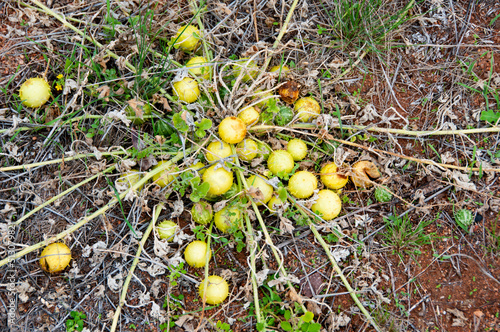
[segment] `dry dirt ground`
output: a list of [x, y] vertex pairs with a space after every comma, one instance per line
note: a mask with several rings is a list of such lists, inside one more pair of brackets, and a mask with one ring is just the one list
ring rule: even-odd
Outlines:
[[[500, 331], [500, 127], [500, 3], [470, 0], [376, 1], [308, 0], [290, 1], [210, 1], [193, 15], [193, 5], [182, 0], [139, 1], [1, 1], [0, 5], [0, 237], [0, 331], [70, 331], [71, 312], [84, 313], [83, 328], [89, 331], [111, 331], [123, 287], [128, 287], [116, 331], [256, 331], [258, 327], [250, 257], [256, 257], [258, 311], [268, 330], [308, 330], [298, 325], [306, 307], [322, 331], [373, 331], [377, 328], [382, 331]], [[372, 160], [381, 173], [373, 188], [359, 189], [351, 181], [338, 193], [342, 201], [342, 213], [331, 222], [314, 219], [328, 254], [297, 208], [275, 215], [259, 207], [272, 244], [268, 241], [252, 207], [241, 201], [254, 231], [255, 242], [250, 241], [248, 227], [229, 235], [213, 230], [209, 273], [221, 275], [229, 282], [229, 297], [220, 306], [203, 306], [197, 290], [206, 270], [191, 267], [183, 262], [182, 251], [192, 238], [202, 236], [207, 230], [194, 224], [190, 212], [193, 187], [180, 184], [162, 189], [151, 183], [137, 197], [127, 197], [94, 218], [90, 218], [117, 197], [112, 185], [121, 172], [104, 173], [109, 166], [130, 167], [129, 159], [145, 172], [158, 162], [192, 146], [197, 148], [216, 134], [219, 121], [251, 103], [256, 92], [276, 88], [284, 79], [266, 73], [246, 82], [237, 81], [230, 64], [239, 57], [254, 57], [260, 70], [269, 58], [271, 67], [283, 62], [292, 69], [286, 78], [300, 84], [300, 96], [312, 96], [321, 103], [323, 115], [306, 126], [295, 121], [249, 130], [249, 135], [281, 150], [293, 136], [309, 143], [309, 154], [297, 167], [318, 173], [323, 163], [335, 160], [348, 173], [357, 160]], [[202, 27], [204, 42], [196, 53], [212, 59], [215, 76], [200, 83], [203, 98], [188, 107], [162, 94], [172, 94], [170, 82], [179, 72], [174, 63], [185, 63], [192, 55], [167, 45], [181, 25], [190, 23]], [[159, 219], [173, 219], [183, 232], [171, 243], [159, 241], [154, 231], [146, 241], [129, 284], [125, 283], [144, 234], [152, 219], [155, 205], [166, 203]], [[58, 239], [71, 247], [72, 263], [61, 273], [49, 274], [41, 269], [38, 260], [45, 241], [68, 231]], [[188, 109], [200, 118], [212, 119], [213, 126], [201, 140], [191, 132], [172, 131], [162, 136], [157, 126], [161, 118], [175, 125], [173, 115]], [[22, 106], [18, 94], [23, 81], [43, 75], [53, 88], [50, 102], [37, 109]], [[145, 100], [154, 106], [153, 122], [127, 124], [120, 115], [129, 101]], [[332, 255], [373, 323], [360, 311], [328, 257]], [[461, 209], [471, 211], [472, 222], [461, 228], [454, 214]], [[373, 192], [383, 184], [394, 195], [386, 202], [378, 202]], [[241, 172], [265, 174], [265, 162], [242, 165]], [[199, 151], [190, 150], [177, 165], [182, 169], [193, 158], [204, 159]], [[272, 248], [278, 252], [282, 264], [276, 260]], [[184, 140], [171, 141], [175, 133]]]

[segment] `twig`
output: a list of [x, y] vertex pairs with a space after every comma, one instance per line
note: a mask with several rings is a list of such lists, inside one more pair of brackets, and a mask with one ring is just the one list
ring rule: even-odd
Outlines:
[[110, 332], [115, 332], [117, 325], [123, 306], [124, 306], [127, 293], [132, 276], [139, 261], [139, 259], [146, 241], [148, 238], [163, 208], [164, 203], [160, 203], [154, 207], [153, 214], [153, 218], [150, 223], [143, 236], [138, 246], [138, 249], [129, 271], [126, 279], [123, 286], [122, 291], [120, 298], [119, 303], [114, 315], [112, 324]]

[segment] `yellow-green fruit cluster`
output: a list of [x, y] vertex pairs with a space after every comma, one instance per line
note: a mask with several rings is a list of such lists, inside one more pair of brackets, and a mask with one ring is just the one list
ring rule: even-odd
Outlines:
[[255, 124], [259, 120], [260, 114], [256, 109], [255, 107], [247, 107], [243, 109], [242, 109], [238, 115], [238, 119], [239, 118], [243, 121], [246, 126], [249, 126]]
[[190, 74], [194, 76], [200, 77], [205, 79], [209, 79], [210, 77], [210, 71], [211, 67], [205, 64], [209, 63], [205, 60], [207, 59], [201, 56], [197, 56], [190, 59], [186, 64], [186, 68], [188, 68]]
[[208, 145], [207, 150], [206, 156], [205, 156], [207, 161], [211, 163], [227, 157], [231, 156], [232, 153], [230, 145], [224, 142], [214, 141]]
[[169, 242], [173, 242], [174, 236], [178, 229], [178, 225], [174, 222], [171, 220], [166, 220], [157, 225], [156, 229], [159, 236], [161, 240], [165, 239]]
[[267, 183], [262, 178], [255, 175], [251, 175], [247, 180], [247, 183], [249, 187], [254, 187], [252, 188], [257, 189], [261, 192], [262, 196], [261, 198], [257, 203], [257, 205], [262, 205], [267, 203], [272, 197], [273, 191], [273, 187]]
[[332, 189], [339, 189], [343, 187], [347, 184], [348, 180], [348, 176], [343, 175], [338, 173], [338, 168], [335, 163], [331, 162], [324, 165], [320, 172], [320, 177], [322, 182], [327, 188]]
[[341, 211], [341, 201], [338, 195], [332, 191], [327, 189], [318, 191], [318, 198], [313, 206], [312, 204], [311, 210], [315, 213], [319, 215], [325, 220], [331, 220], [338, 216]]
[[236, 144], [242, 141], [245, 136], [247, 131], [245, 123], [239, 118], [235, 117], [227, 117], [219, 124], [219, 128], [218, 130], [220, 138], [225, 142], [229, 144]]

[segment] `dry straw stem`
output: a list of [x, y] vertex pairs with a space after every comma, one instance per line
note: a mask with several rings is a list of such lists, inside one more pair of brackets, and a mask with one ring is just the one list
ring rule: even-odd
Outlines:
[[[53, 160], [35, 163], [23, 165], [9, 166], [0, 168], [0, 172], [4, 172], [18, 170], [27, 170], [32, 168], [54, 164], [58, 164], [73, 160], [92, 157], [96, 157], [96, 153], [89, 153], [85, 154], [78, 154], [71, 157], [62, 158]], [[130, 154], [124, 150], [123, 151], [107, 152], [103, 152], [99, 154], [102, 156], [114, 156], [126, 154]]]
[[[333, 141], [347, 145], [363, 149], [369, 151], [381, 153], [386, 154], [400, 158], [410, 160], [422, 164], [432, 165], [451, 169], [455, 169], [468, 172], [472, 171], [477, 172], [500, 172], [500, 168], [485, 168], [481, 169], [476, 167], [465, 167], [447, 164], [440, 163], [430, 160], [420, 159], [399, 154], [393, 152], [376, 149], [377, 148], [368, 147], [355, 143], [335, 138], [330, 134], [325, 133], [321, 134], [307, 133], [296, 129], [285, 127], [274, 126], [270, 126], [260, 125], [262, 126], [257, 126], [247, 129], [250, 131], [261, 131], [272, 130], [281, 131], [285, 130], [288, 131], [302, 134], [319, 138]], [[318, 128], [314, 124], [314, 128]], [[327, 140], [326, 143], [331, 144]]]
[[153, 214], [153, 218], [150, 223], [143, 236], [139, 244], [138, 249], [129, 271], [126, 279], [123, 286], [118, 306], [115, 312], [110, 332], [115, 332], [117, 326], [118, 320], [125, 302], [126, 297], [130, 282], [136, 267], [139, 261], [142, 250], [144, 247], [145, 243], [149, 236], [163, 208], [164, 203], [160, 203], [154, 207]]
[[[104, 206], [89, 216], [85, 217], [73, 226], [62, 232], [46, 240], [30, 246], [0, 261], [0, 267], [5, 265], [47, 245], [64, 238], [70, 234], [71, 234], [95, 218], [103, 214], [112, 207], [119, 201], [116, 197]], [[122, 200], [131, 190], [136, 190], [145, 184], [155, 175], [165, 170], [184, 157], [184, 153], [180, 152], [168, 162], [163, 164], [149, 172], [139, 181], [120, 195], [118, 199]], [[191, 149], [187, 149], [186, 153], [191, 152]]]
[[104, 170], [85, 180], [80, 182], [57, 195], [32, 210], [17, 221], [11, 224], [12, 227], [18, 225], [31, 216], [35, 213], [47, 206], [53, 202], [69, 193], [87, 183], [92, 181], [102, 175], [110, 172], [115, 169], [116, 165], [112, 165], [112, 166]]

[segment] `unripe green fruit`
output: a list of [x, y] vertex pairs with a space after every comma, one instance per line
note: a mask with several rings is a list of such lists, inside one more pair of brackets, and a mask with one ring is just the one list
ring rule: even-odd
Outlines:
[[389, 192], [387, 187], [383, 186], [380, 186], [376, 188], [374, 194], [376, 200], [381, 203], [391, 201], [393, 196], [392, 193]]
[[278, 173], [287, 175], [293, 170], [294, 166], [294, 161], [292, 156], [287, 151], [283, 150], [275, 150], [270, 155], [267, 162], [268, 168], [273, 174], [278, 175]]
[[287, 146], [287, 152], [289, 152], [292, 157], [293, 157], [294, 161], [299, 161], [305, 158], [308, 152], [308, 150], [307, 146], [305, 142], [299, 139], [293, 139], [291, 140], [290, 140]]
[[217, 228], [222, 232], [227, 233], [231, 228], [235, 227], [239, 228], [242, 221], [241, 212], [239, 208], [233, 207], [225, 207], [219, 211], [215, 213], [214, 218], [214, 222]]
[[213, 212], [212, 207], [208, 202], [204, 201], [200, 201], [200, 202], [194, 204], [191, 210], [191, 214], [193, 219], [196, 223], [204, 225], [205, 224], [207, 224], [212, 220], [213, 216]]
[[288, 185], [289, 192], [295, 197], [300, 199], [304, 199], [310, 197], [317, 188], [317, 180], [315, 176], [311, 173], [307, 171], [299, 171], [294, 174], [289, 180]]
[[186, 248], [184, 252], [184, 256], [186, 261], [189, 265], [193, 267], [198, 268], [204, 267], [206, 262], [207, 252], [208, 250], [208, 260], [210, 260], [212, 255], [211, 251], [208, 247], [207, 243], [200, 241], [192, 241]]
[[338, 216], [341, 210], [341, 201], [338, 195], [332, 191], [327, 189], [318, 191], [318, 198], [315, 204], [312, 205], [311, 210], [315, 213], [322, 216], [323, 219], [327, 221], [333, 219]]
[[205, 303], [212, 305], [216, 305], [222, 303], [227, 297], [229, 293], [229, 287], [226, 281], [220, 276], [213, 275], [208, 277], [206, 295], [205, 292], [205, 281], [202, 281], [199, 287], [199, 294], [202, 300], [205, 298]]
[[161, 240], [166, 239], [167, 239], [168, 242], [172, 242], [175, 234], [178, 229], [178, 225], [174, 222], [170, 220], [166, 220], [157, 225], [156, 229]]
[[39, 107], [46, 103], [49, 99], [51, 90], [49, 85], [44, 78], [36, 77], [38, 78], [31, 78], [25, 81], [22, 85], [19, 91], [19, 97], [23, 104], [28, 107], [35, 108]]
[[456, 222], [461, 228], [467, 232], [469, 231], [469, 228], [472, 224], [474, 220], [474, 216], [473, 214], [470, 210], [464, 209], [460, 209], [462, 210], [459, 210], [454, 213], [454, 217]]

